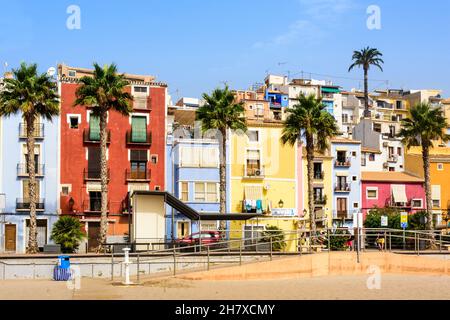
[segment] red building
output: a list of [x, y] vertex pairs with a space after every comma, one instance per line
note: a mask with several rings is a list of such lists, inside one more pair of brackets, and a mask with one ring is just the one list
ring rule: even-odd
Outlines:
[[[128, 117], [114, 111], [109, 111], [107, 128], [108, 132], [108, 148], [107, 155], [109, 170], [108, 214], [109, 227], [108, 232], [109, 241], [116, 242], [128, 234], [129, 218], [127, 200], [128, 193], [137, 190], [164, 190], [165, 172], [165, 135], [167, 84], [155, 82], [154, 77], [125, 74], [126, 78], [131, 84], [127, 88], [133, 97], [133, 112]], [[79, 78], [92, 75], [92, 70], [59, 65], [58, 70], [61, 97], [60, 136], [60, 205], [61, 213], [77, 216], [83, 222], [88, 236], [87, 247], [90, 250], [96, 247], [100, 224], [101, 193], [100, 182], [100, 162], [99, 123], [97, 118], [91, 115], [92, 108], [84, 106], [74, 106]]]

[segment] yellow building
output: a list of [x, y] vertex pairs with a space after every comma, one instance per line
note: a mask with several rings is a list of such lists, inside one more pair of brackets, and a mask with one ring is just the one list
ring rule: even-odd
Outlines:
[[[450, 147], [434, 147], [430, 152], [430, 174], [432, 189], [433, 210], [435, 226], [441, 226], [446, 225], [445, 219], [448, 217], [448, 210], [450, 210]], [[421, 148], [411, 148], [407, 153], [405, 157], [405, 171], [419, 177], [424, 178], [423, 164]]]
[[[316, 225], [318, 229], [329, 227], [332, 227], [333, 217], [332, 211], [333, 199], [333, 185], [332, 176], [333, 157], [327, 152], [323, 154], [316, 153], [314, 160], [314, 176], [313, 185], [315, 202], [316, 220]], [[303, 178], [302, 176], [303, 191], [303, 201], [306, 215], [304, 216], [309, 222], [308, 201], [307, 160], [306, 157], [306, 149], [303, 147], [302, 158], [302, 169]]]
[[282, 123], [279, 116], [274, 117], [274, 112], [280, 113], [280, 110], [272, 110], [269, 103], [256, 93], [252, 94], [247, 91], [245, 98], [237, 99], [244, 102], [246, 112], [248, 131], [244, 133], [234, 133], [230, 134], [229, 151], [229, 160], [230, 166], [228, 178], [229, 202], [229, 209], [231, 213], [255, 212], [263, 214], [259, 218], [244, 222], [234, 221], [230, 223], [230, 238], [242, 238], [257, 237], [269, 226], [275, 226], [290, 233], [286, 240], [286, 250], [294, 252], [297, 248], [297, 242], [292, 240], [297, 238], [297, 231], [299, 223], [299, 198], [297, 183], [297, 148], [289, 145], [283, 145], [280, 141], [282, 133]]

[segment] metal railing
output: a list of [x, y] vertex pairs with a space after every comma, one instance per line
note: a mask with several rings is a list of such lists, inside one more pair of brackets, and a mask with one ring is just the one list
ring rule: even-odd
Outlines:
[[139, 133], [146, 136], [143, 139], [134, 137], [133, 134], [133, 130], [128, 130], [126, 133], [126, 142], [127, 144], [136, 145], [146, 145], [150, 146], [152, 143], [152, 132], [149, 130], [147, 130], [140, 132]]
[[[101, 199], [85, 199], [82, 204], [83, 212], [84, 213], [90, 213], [97, 214], [101, 213]], [[108, 199], [107, 205], [107, 209], [109, 212], [110, 208], [110, 202]]]
[[131, 170], [127, 169], [125, 173], [126, 179], [128, 181], [150, 181], [151, 177], [151, 171], [150, 169], [144, 170]]
[[[43, 139], [44, 137], [44, 124], [36, 124], [34, 129], [33, 131], [33, 135], [35, 139]], [[20, 123], [19, 126], [19, 138], [22, 139], [26, 139], [27, 137], [27, 125], [24, 123]]]
[[[16, 210], [30, 210], [30, 199], [22, 198], [17, 198], [16, 201]], [[45, 208], [45, 199], [41, 198], [36, 200], [36, 210], [44, 210]]]
[[337, 159], [335, 162], [335, 167], [350, 167], [351, 165], [351, 158], [346, 158], [344, 159]]
[[[21, 163], [17, 164], [17, 175], [20, 177], [25, 177], [29, 176], [29, 173], [27, 164], [26, 164]], [[45, 165], [43, 164], [35, 164], [35, 172], [36, 176], [44, 176], [45, 169]]]
[[[85, 181], [100, 181], [101, 179], [101, 170], [99, 169], [94, 169], [96, 170], [90, 169], [84, 169], [83, 172], [83, 176]], [[107, 178], [109, 181], [110, 177], [110, 170], [108, 167], [107, 172]]]
[[337, 183], [335, 186], [335, 192], [350, 192], [351, 190], [351, 185], [348, 183]]
[[[96, 143], [96, 144], [100, 143], [100, 134], [94, 136], [91, 132], [90, 128], [87, 128], [83, 130], [83, 139], [84, 143]], [[106, 131], [107, 135], [107, 143], [110, 143], [111, 141], [111, 130], [107, 129]]]

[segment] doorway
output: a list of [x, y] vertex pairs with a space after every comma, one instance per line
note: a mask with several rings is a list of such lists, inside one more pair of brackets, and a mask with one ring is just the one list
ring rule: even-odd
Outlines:
[[14, 224], [6, 224], [5, 227], [5, 251], [10, 252], [15, 252], [16, 250], [16, 225]]
[[347, 198], [337, 198], [337, 217], [340, 219], [346, 219], [348, 215], [347, 204]]
[[190, 228], [189, 227], [189, 222], [183, 221], [178, 221], [177, 224], [177, 239], [181, 239], [189, 235]]
[[99, 244], [100, 226], [100, 222], [88, 222], [88, 252], [95, 252]]

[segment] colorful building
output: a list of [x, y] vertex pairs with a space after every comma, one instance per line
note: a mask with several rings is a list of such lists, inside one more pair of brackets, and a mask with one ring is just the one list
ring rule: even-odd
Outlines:
[[[204, 138], [200, 126], [195, 127], [192, 121], [195, 117], [195, 110], [186, 110], [180, 111], [177, 107], [169, 108], [169, 115], [173, 115], [172, 122], [167, 127], [172, 129], [167, 132], [166, 157], [166, 190], [195, 210], [200, 213], [219, 213], [219, 146], [217, 140]], [[181, 214], [173, 208], [167, 206], [166, 219], [166, 236], [168, 240], [178, 239], [199, 231], [199, 224], [191, 222], [186, 216]], [[200, 229], [209, 231], [218, 229], [217, 221], [203, 221]]]
[[336, 138], [331, 140], [331, 153], [333, 157], [333, 169], [332, 173], [333, 185], [333, 219], [336, 224], [353, 226], [353, 215], [361, 211], [361, 142], [342, 138]]
[[[248, 130], [246, 134], [230, 133], [229, 152], [230, 173], [228, 177], [229, 199], [229, 209], [231, 213], [262, 213], [263, 217], [244, 222], [238, 221], [230, 222], [230, 238], [252, 237], [257, 235], [268, 226], [276, 226], [283, 230], [292, 232], [292, 238], [296, 238], [296, 234], [300, 215], [297, 190], [297, 170], [299, 165], [297, 161], [297, 148], [287, 145], [283, 146], [280, 141], [282, 130], [282, 117], [276, 114], [284, 115], [284, 111], [273, 107], [264, 97], [264, 92], [248, 91], [236, 91], [236, 99], [243, 102], [245, 107]], [[296, 250], [297, 243], [289, 240], [287, 250]]]
[[[448, 213], [450, 209], [450, 148], [446, 147], [436, 147], [430, 150], [430, 174], [432, 193], [433, 213], [435, 226], [448, 225]], [[421, 148], [411, 148], [406, 155], [406, 172], [417, 176], [424, 180], [423, 162], [422, 157]]]
[[[128, 193], [137, 190], [165, 190], [165, 131], [168, 96], [166, 84], [155, 81], [154, 77], [124, 74], [129, 83], [127, 89], [133, 96], [133, 112], [127, 117], [113, 111], [108, 111], [108, 148], [107, 152], [109, 185], [108, 196], [108, 242], [124, 242], [129, 234]], [[79, 86], [78, 79], [83, 76], [92, 76], [92, 70], [59, 65], [58, 70], [59, 87], [61, 99], [61, 119], [59, 140], [60, 154], [59, 164], [60, 172], [59, 196], [61, 212], [78, 217], [82, 222], [88, 235], [87, 244], [80, 248], [90, 250], [96, 247], [100, 224], [101, 193], [100, 174], [99, 119], [93, 116], [91, 108], [83, 106], [74, 106], [76, 90]]]
[[[0, 252], [25, 253], [28, 241], [30, 220], [29, 215], [30, 202], [29, 195], [29, 184], [27, 164], [29, 157], [26, 145], [26, 127], [21, 114], [1, 118], [0, 123], [0, 194], [3, 194], [1, 202], [5, 201], [5, 206], [0, 214]], [[51, 243], [50, 237], [53, 224], [58, 219], [59, 203], [57, 196], [58, 182], [58, 130], [60, 122], [57, 116], [51, 121], [38, 117], [35, 122], [35, 150], [32, 158], [35, 163], [37, 186], [37, 238], [39, 249], [43, 250], [45, 245]]]
[[426, 207], [425, 201], [424, 180], [416, 176], [410, 174], [398, 172], [362, 172], [362, 208], [364, 216], [373, 208], [393, 208], [409, 214], [424, 210]]

